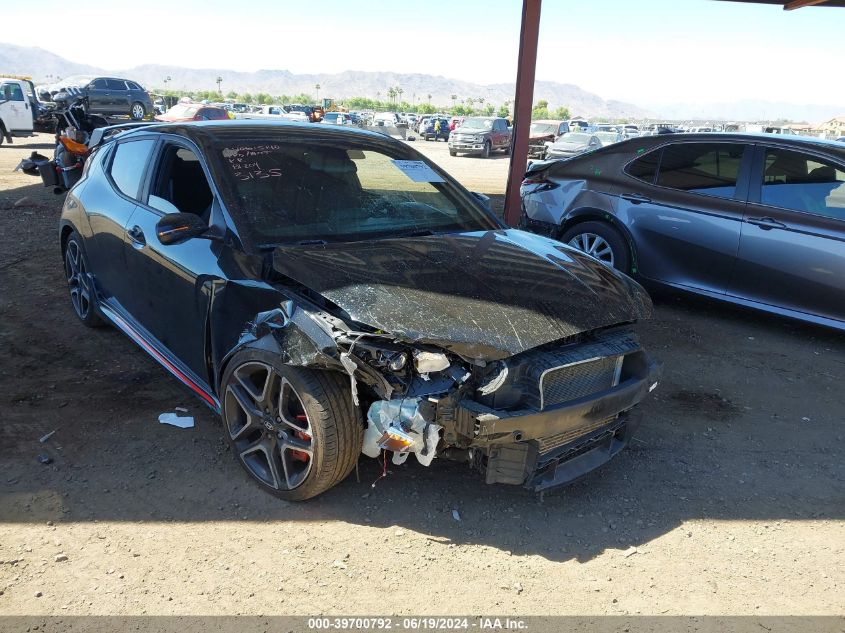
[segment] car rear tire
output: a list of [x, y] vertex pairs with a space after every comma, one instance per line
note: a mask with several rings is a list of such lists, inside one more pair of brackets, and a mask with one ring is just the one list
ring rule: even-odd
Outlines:
[[364, 428], [359, 409], [352, 402], [348, 378], [334, 373], [285, 365], [277, 355], [261, 350], [248, 349], [237, 353], [228, 365], [221, 382], [222, 415], [228, 442], [241, 465], [263, 490], [289, 501], [305, 500], [319, 495], [345, 479], [354, 468], [362, 448]]
[[70, 233], [64, 247], [64, 264], [72, 306], [79, 320], [87, 327], [100, 327], [107, 324], [98, 313], [96, 296], [91, 277], [88, 262], [80, 236], [75, 231]]
[[626, 274], [630, 273], [631, 260], [630, 251], [624, 236], [615, 228], [606, 222], [594, 221], [588, 221], [576, 225], [565, 231], [561, 237], [560, 241], [586, 253]]
[[143, 119], [146, 115], [146, 109], [144, 105], [140, 102], [135, 102], [131, 105], [130, 112], [130, 116], [132, 120], [139, 121]]
[[481, 156], [484, 158], [489, 158], [491, 153], [491, 145], [490, 141], [485, 141]]

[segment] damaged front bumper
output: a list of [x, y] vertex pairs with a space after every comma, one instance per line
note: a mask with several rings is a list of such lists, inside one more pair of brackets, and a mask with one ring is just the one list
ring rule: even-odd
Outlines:
[[640, 413], [633, 409], [648, 393], [656, 388], [661, 370], [656, 362], [646, 362], [637, 373], [611, 389], [540, 411], [497, 411], [472, 403], [461, 403], [461, 409], [475, 419], [475, 437], [471, 449], [477, 453], [475, 460], [485, 476], [485, 482], [522, 485], [537, 492], [569, 483], [608, 462], [628, 444], [640, 421]]

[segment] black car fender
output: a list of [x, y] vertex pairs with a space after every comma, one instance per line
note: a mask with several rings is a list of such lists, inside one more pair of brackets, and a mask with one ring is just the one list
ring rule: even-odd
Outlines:
[[208, 327], [208, 340], [214, 388], [219, 395], [221, 378], [233, 356], [243, 349], [258, 349], [278, 355], [284, 364], [342, 371], [335, 339], [310, 315], [309, 311], [284, 293], [270, 285], [252, 281], [230, 281], [215, 286], [209, 306]]

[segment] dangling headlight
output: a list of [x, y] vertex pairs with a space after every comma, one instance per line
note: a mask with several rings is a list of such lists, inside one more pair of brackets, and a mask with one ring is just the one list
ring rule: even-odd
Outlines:
[[391, 357], [388, 361], [388, 368], [392, 371], [397, 372], [402, 370], [406, 366], [408, 359], [408, 354], [404, 352], [399, 352]]

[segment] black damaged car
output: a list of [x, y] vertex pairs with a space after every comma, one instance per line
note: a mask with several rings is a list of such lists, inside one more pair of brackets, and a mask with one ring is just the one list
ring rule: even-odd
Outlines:
[[85, 326], [113, 323], [222, 416], [226, 435], [240, 463], [263, 488], [291, 501], [313, 497], [342, 481], [354, 468], [361, 453], [400, 464], [412, 454], [425, 466], [437, 457], [463, 460], [481, 472], [488, 483], [520, 484], [537, 491], [567, 482], [607, 462], [627, 444], [637, 424], [634, 408], [656, 384], [656, 371], [631, 330], [634, 322], [650, 315], [650, 300], [639, 284], [588, 256], [552, 240], [504, 227], [477, 198], [404, 143], [372, 132], [281, 123], [231, 121], [152, 125], [115, 134], [94, 149], [82, 178], [68, 194], [60, 222], [61, 247], [73, 308]]

